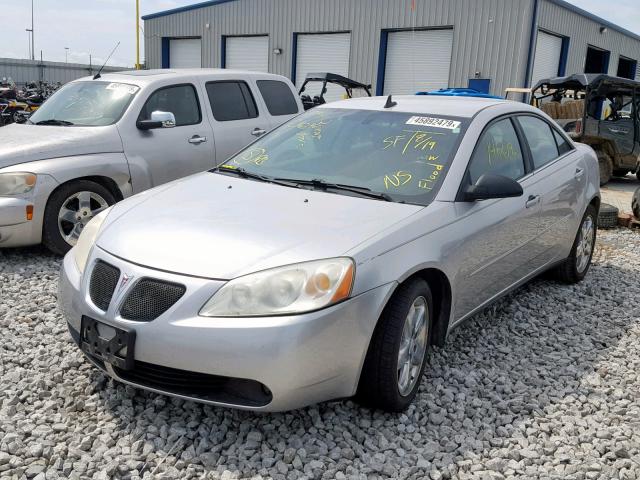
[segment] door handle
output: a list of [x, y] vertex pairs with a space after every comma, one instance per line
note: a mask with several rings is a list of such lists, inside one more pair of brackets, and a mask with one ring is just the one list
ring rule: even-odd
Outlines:
[[207, 141], [207, 138], [201, 136], [195, 135], [189, 139], [188, 142], [192, 144], [198, 144], [203, 143]]
[[575, 179], [579, 179], [583, 176], [584, 172], [584, 169], [579, 167], [577, 167], [574, 175]]
[[538, 195], [530, 195], [527, 200], [525, 204], [525, 208], [530, 208], [536, 205], [540, 202], [540, 196]]
[[258, 127], [257, 127], [250, 133], [254, 136], [258, 137], [266, 133], [266, 130]]

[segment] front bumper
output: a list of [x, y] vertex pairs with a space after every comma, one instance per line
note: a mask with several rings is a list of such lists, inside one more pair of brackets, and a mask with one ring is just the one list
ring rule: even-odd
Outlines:
[[[0, 197], [0, 248], [9, 247], [19, 247], [39, 244], [42, 239], [42, 229], [45, 207], [50, 194], [58, 184], [50, 175], [38, 175], [36, 186], [34, 191], [28, 195], [11, 197]], [[26, 220], [26, 210], [29, 205], [33, 206], [33, 220]]]
[[[142, 368], [126, 378], [110, 365], [90, 360], [117, 380], [150, 390], [203, 402], [252, 410], [275, 411], [288, 410], [327, 400], [352, 396], [356, 391], [361, 369], [375, 324], [393, 288], [393, 284], [381, 286], [330, 308], [302, 315], [252, 318], [209, 318], [197, 316], [199, 309], [224, 282], [172, 274], [138, 266], [122, 260], [94, 247], [84, 277], [77, 271], [72, 252], [64, 258], [59, 287], [59, 304], [74, 338], [78, 342], [81, 319], [83, 315], [117, 327], [133, 328], [136, 332], [135, 361]], [[269, 391], [269, 402], [261, 405], [224, 400], [224, 396], [213, 400], [191, 395], [181, 390], [147, 382], [140, 375], [154, 375], [160, 371], [190, 379], [195, 373], [235, 380], [258, 382]], [[151, 322], [138, 322], [121, 319], [117, 309], [118, 304], [137, 280], [144, 277], [184, 284], [187, 292], [174, 306]], [[101, 260], [117, 267], [132, 280], [113, 296], [112, 304], [105, 313], [95, 306], [88, 295], [88, 277], [98, 256]]]

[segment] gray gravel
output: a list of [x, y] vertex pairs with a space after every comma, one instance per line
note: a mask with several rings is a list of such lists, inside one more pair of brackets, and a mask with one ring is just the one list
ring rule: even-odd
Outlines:
[[96, 478], [179, 478], [370, 479], [374, 478], [459, 479], [546, 478], [569, 479], [640, 479], [640, 232], [627, 230], [601, 232], [593, 268], [584, 283], [570, 287], [539, 279], [468, 322], [454, 333], [445, 349], [434, 351], [416, 403], [405, 414], [389, 415], [363, 409], [349, 401], [328, 403], [284, 414], [255, 414], [206, 406], [139, 391], [113, 382], [88, 364], [68, 338], [65, 325], [56, 309], [55, 294], [59, 260], [38, 248], [0, 252], [0, 479]]

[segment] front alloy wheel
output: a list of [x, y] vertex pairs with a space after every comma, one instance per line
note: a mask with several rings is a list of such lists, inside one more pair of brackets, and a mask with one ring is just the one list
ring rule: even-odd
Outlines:
[[75, 246], [80, 234], [86, 225], [91, 219], [102, 211], [109, 207], [108, 203], [102, 196], [97, 193], [88, 191], [82, 191], [69, 196], [63, 203], [58, 214], [58, 226], [60, 234], [69, 245]]
[[433, 301], [431, 291], [427, 282], [420, 278], [413, 278], [400, 285], [385, 307], [373, 333], [362, 370], [358, 387], [357, 397], [360, 402], [368, 406], [396, 412], [404, 410], [411, 404], [417, 393], [426, 362], [426, 354], [430, 339], [433, 314]]
[[400, 395], [405, 396], [411, 392], [419, 378], [426, 350], [428, 334], [428, 312], [426, 300], [423, 296], [419, 296], [413, 303], [405, 319], [398, 357], [398, 388]]

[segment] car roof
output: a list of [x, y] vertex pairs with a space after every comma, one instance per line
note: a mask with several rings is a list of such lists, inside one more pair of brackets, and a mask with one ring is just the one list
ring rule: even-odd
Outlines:
[[[249, 77], [282, 79], [283, 77], [275, 74], [243, 70], [206, 68], [191, 68], [187, 69], [162, 69], [140, 70], [132, 70], [104, 73], [101, 74], [100, 80], [105, 81], [128, 83], [140, 85], [144, 85], [169, 78], [173, 78], [177, 80], [198, 77], [209, 78], [213, 76], [221, 78], [236, 77], [247, 78]], [[81, 78], [75, 81], [85, 81], [90, 80], [94, 77], [89, 76]]]
[[529, 106], [522, 103], [499, 99], [472, 97], [458, 97], [411, 95], [393, 95], [392, 100], [398, 104], [388, 109], [384, 108], [388, 97], [384, 96], [355, 98], [322, 105], [317, 108], [335, 108], [356, 109], [413, 113], [422, 113], [430, 115], [438, 115], [471, 118], [479, 112], [487, 108], [500, 105], [513, 105], [515, 110], [516, 106], [521, 110]]

